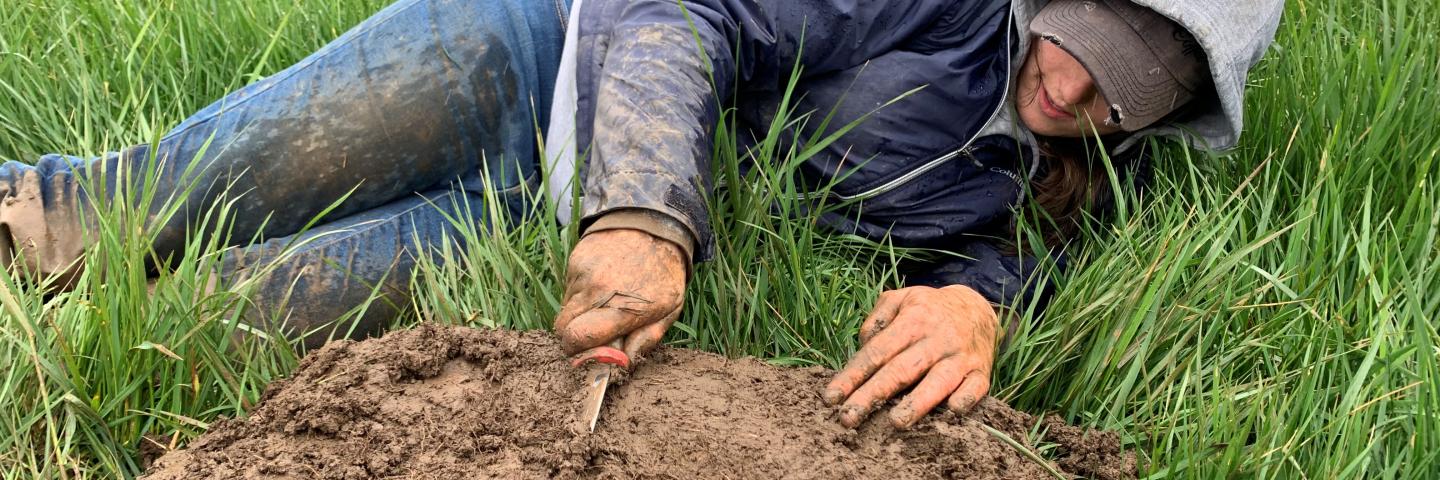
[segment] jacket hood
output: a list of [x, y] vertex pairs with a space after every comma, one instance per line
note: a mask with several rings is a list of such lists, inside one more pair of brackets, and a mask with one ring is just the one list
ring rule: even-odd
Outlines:
[[[1132, 0], [1137, 4], [1151, 9], [1177, 22], [1194, 35], [1206, 53], [1218, 102], [1189, 114], [1175, 122], [1143, 130], [1130, 137], [1118, 150], [1124, 150], [1149, 136], [1158, 135], [1173, 136], [1185, 139], [1198, 148], [1214, 151], [1229, 150], [1237, 144], [1243, 125], [1244, 92], [1248, 73], [1260, 60], [1272, 42], [1284, 7], [1284, 0], [1214, 0], [1202, 2], [1183, 0]], [[1035, 14], [1050, 0], [1013, 0], [1016, 27], [1022, 39], [1020, 52], [1028, 52], [1030, 42], [1028, 27]]]

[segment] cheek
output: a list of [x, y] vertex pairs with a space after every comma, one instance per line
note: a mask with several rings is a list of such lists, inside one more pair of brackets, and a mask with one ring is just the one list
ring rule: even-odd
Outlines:
[[1016, 82], [1016, 91], [1020, 96], [1025, 97], [1031, 96], [1039, 80], [1038, 71], [1034, 62], [1034, 57], [1032, 54], [1022, 66], [1017, 75]]
[[1110, 109], [1103, 99], [1097, 99], [1094, 106], [1089, 109], [1088, 113], [1093, 120], [1094, 129], [1100, 134], [1105, 135], [1118, 132], [1121, 130], [1118, 126], [1108, 123], [1110, 116]]
[[1026, 61], [1017, 75], [1013, 101], [1022, 118], [1028, 122], [1036, 120], [1044, 117], [1037, 97], [1041, 83], [1040, 71], [1036, 59], [1036, 55], [1032, 54]]
[[1089, 117], [1090, 120], [1098, 127], [1103, 127], [1108, 126], [1106, 122], [1109, 115], [1109, 110], [1102, 100], [1097, 99], [1092, 101], [1090, 106], [1085, 112]]

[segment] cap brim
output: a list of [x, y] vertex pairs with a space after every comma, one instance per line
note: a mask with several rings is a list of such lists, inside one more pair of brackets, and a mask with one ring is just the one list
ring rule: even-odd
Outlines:
[[1119, 127], [1126, 131], [1135, 131], [1148, 127], [1188, 101], [1190, 94], [1169, 72], [1137, 33], [1103, 1], [1060, 0], [1051, 3], [1041, 10], [1029, 26], [1032, 33], [1054, 43], [1077, 59], [1086, 68], [1113, 109], [1118, 109], [1120, 120]]

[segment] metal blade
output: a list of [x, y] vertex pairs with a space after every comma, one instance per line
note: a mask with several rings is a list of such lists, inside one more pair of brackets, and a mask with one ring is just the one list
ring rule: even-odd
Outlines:
[[590, 381], [587, 387], [588, 393], [582, 404], [579, 420], [588, 423], [588, 432], [593, 433], [596, 425], [608, 386], [613, 368], [608, 365], [600, 365], [590, 370], [588, 377]]

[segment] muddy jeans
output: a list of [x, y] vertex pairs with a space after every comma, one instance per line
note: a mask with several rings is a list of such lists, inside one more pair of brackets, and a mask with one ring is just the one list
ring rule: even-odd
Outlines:
[[[387, 305], [405, 306], [415, 252], [457, 236], [446, 216], [478, 215], [475, 224], [486, 225], [484, 196], [496, 196], [511, 216], [524, 213], [538, 184], [537, 125], [546, 125], [570, 0], [399, 0], [285, 71], [237, 90], [184, 120], [154, 145], [141, 145], [93, 160], [47, 154], [33, 166], [11, 161], [0, 168], [0, 248], [0, 261], [21, 263], [30, 274], [66, 272], [84, 250], [87, 213], [123, 186], [128, 200], [144, 195], [181, 201], [181, 211], [167, 222], [153, 222], [154, 248], [161, 259], [179, 252], [192, 232], [188, 226], [218, 199], [234, 200], [231, 244], [240, 248], [226, 260], [224, 275], [233, 279], [274, 255], [323, 210], [348, 193], [348, 198], [305, 236], [323, 235], [265, 278], [254, 302], [272, 328], [282, 321], [293, 332], [329, 322], [363, 302], [379, 281], [390, 302], [379, 302], [355, 325], [357, 333], [373, 332], [397, 313]], [[146, 171], [157, 181], [139, 192]], [[258, 234], [268, 241], [247, 246]], [[325, 335], [307, 337], [312, 346]]]

